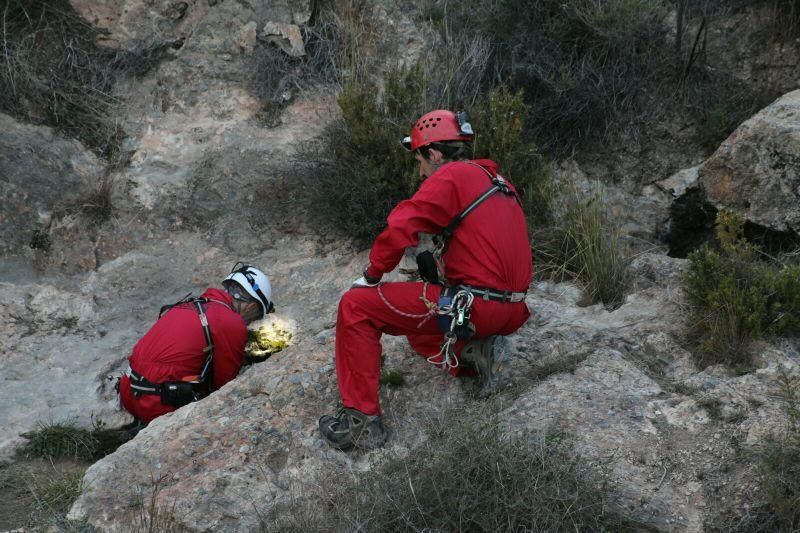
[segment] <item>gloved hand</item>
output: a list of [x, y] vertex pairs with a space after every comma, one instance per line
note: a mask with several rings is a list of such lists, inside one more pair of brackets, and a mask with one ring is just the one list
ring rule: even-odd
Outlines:
[[360, 278], [353, 282], [350, 288], [362, 288], [373, 287], [377, 286], [380, 282], [380, 277], [376, 278], [371, 277], [367, 274], [367, 270], [365, 270]]
[[373, 283], [368, 282], [364, 276], [362, 276], [356, 280], [352, 283], [351, 288], [365, 288], [374, 287], [379, 285], [380, 281]]

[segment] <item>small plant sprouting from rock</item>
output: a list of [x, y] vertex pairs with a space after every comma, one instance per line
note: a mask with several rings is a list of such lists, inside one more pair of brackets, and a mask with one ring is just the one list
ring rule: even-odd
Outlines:
[[50, 250], [52, 243], [49, 233], [45, 230], [39, 229], [34, 230], [34, 231], [29, 244], [30, 248], [36, 250], [40, 250], [46, 252]]
[[114, 187], [114, 179], [110, 176], [104, 176], [90, 193], [86, 201], [81, 207], [85, 213], [99, 222], [106, 221], [111, 217], [113, 210], [113, 205], [112, 198]]
[[393, 370], [382, 371], [379, 383], [382, 385], [386, 385], [391, 388], [395, 388], [402, 387], [405, 383], [405, 377], [403, 373], [399, 370], [393, 369]]
[[725, 140], [732, 131], [734, 126], [728, 113], [723, 106], [717, 105], [703, 114], [697, 129], [697, 142], [705, 149], [707, 153], [711, 153], [718, 148], [721, 143]]
[[152, 489], [146, 502], [141, 500], [137, 502], [139, 509], [138, 515], [134, 518], [133, 531], [140, 533], [170, 533], [184, 531], [177, 517], [174, 500], [171, 505], [164, 505], [161, 500], [161, 492], [165, 485], [171, 481], [174, 475], [172, 472], [167, 472], [154, 479]]
[[279, 352], [286, 348], [290, 343], [293, 335], [287, 330], [277, 325], [273, 324], [268, 326], [264, 326], [256, 330], [248, 330], [248, 341], [245, 347], [245, 363], [255, 363], [265, 361], [275, 353]]

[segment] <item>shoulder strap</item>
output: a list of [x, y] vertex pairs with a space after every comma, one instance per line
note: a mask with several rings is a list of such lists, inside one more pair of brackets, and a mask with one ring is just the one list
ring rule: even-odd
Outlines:
[[498, 192], [508, 195], [513, 195], [517, 202], [521, 205], [521, 201], [516, 193], [512, 191], [503, 177], [498, 174], [493, 175], [488, 169], [471, 161], [465, 162], [479, 168], [484, 171], [491, 180], [492, 186], [473, 201], [463, 210], [453, 218], [440, 234], [441, 238], [445, 240], [449, 239], [466, 216], [491, 196]]
[[184, 303], [190, 302], [193, 298], [191, 293], [189, 293], [180, 300], [172, 304], [165, 305], [160, 308], [158, 318], [160, 319], [163, 315], [174, 307]]
[[206, 358], [202, 369], [199, 375], [199, 383], [210, 383], [212, 374], [213, 355], [214, 347], [212, 340], [211, 333], [207, 317], [204, 310], [203, 304], [209, 302], [203, 298], [197, 298], [192, 301], [196, 305], [206, 342], [206, 348], [203, 350], [206, 354]]
[[181, 304], [190, 303], [194, 304], [198, 313], [200, 321], [206, 341], [206, 347], [202, 350], [206, 355], [206, 359], [199, 375], [199, 383], [210, 383], [212, 377], [213, 367], [213, 355], [214, 347], [207, 317], [205, 313], [204, 305], [212, 301], [223, 305], [227, 305], [217, 300], [211, 300], [201, 297], [192, 297], [190, 292], [187, 296], [175, 303], [162, 306], [159, 313], [159, 319], [167, 312], [173, 308]]
[[449, 239], [466, 216], [487, 199], [500, 190], [499, 186], [493, 186], [477, 198], [468, 206], [453, 218], [440, 234], [445, 240]]

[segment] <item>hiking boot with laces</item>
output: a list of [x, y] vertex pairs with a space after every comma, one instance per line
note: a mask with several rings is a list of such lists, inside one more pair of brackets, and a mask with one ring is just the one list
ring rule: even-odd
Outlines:
[[510, 384], [511, 345], [505, 336], [496, 335], [483, 339], [473, 340], [465, 345], [461, 354], [462, 359], [472, 365], [477, 370], [482, 387], [480, 395], [485, 397], [498, 392]]
[[325, 415], [320, 418], [319, 423], [320, 432], [327, 443], [338, 450], [348, 450], [355, 447], [367, 450], [382, 446], [387, 440], [388, 434], [379, 416], [369, 416], [355, 409], [343, 408], [334, 415]]

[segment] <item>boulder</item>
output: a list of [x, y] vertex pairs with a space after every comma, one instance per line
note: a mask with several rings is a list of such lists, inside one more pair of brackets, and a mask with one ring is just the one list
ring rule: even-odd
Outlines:
[[719, 148], [699, 169], [699, 181], [709, 201], [718, 208], [730, 209], [741, 213], [750, 222], [776, 231], [800, 234], [800, 89], [783, 96], [746, 121], [725, 140]]
[[[781, 365], [797, 366], [780, 347], [763, 350], [761, 371], [747, 376], [697, 371], [690, 353], [678, 343], [683, 326], [680, 277], [685, 261], [644, 253], [633, 269], [642, 280], [620, 309], [610, 313], [600, 305], [580, 307], [581, 291], [568, 284], [536, 283], [526, 299], [535, 316], [511, 339], [515, 347], [514, 387], [501, 403], [500, 418], [512, 433], [558, 425], [574, 436], [578, 453], [605, 473], [607, 487], [633, 518], [664, 531], [703, 531], [725, 497], [737, 502], [752, 487], [753, 477], [742, 477], [729, 441], [739, 435], [760, 434], [781, 418], [780, 406], [742, 401], [748, 394], [767, 395]], [[310, 319], [318, 316], [333, 317], [334, 294], [326, 294], [313, 306], [298, 284], [286, 296], [296, 303], [286, 315], [298, 327], [297, 343], [263, 363], [247, 368], [238, 378], [208, 398], [156, 420], [137, 437], [87, 470], [83, 492], [69, 514], [108, 531], [122, 531], [138, 523], [150, 497], [180, 526], [195, 531], [216, 530], [251, 531], [265, 526], [277, 505], [331, 496], [320, 492], [336, 476], [356, 476], [380, 462], [388, 454], [409, 454], [419, 443], [418, 420], [453, 405], [467, 405], [476, 401], [476, 382], [452, 378], [413, 354], [402, 338], [384, 337], [385, 369], [401, 370], [407, 384], [397, 389], [381, 388], [381, 401], [392, 436], [387, 448], [369, 453], [342, 453], [325, 446], [316, 428], [319, 415], [336, 409], [338, 398], [333, 361], [334, 323]], [[345, 272], [355, 269], [355, 262], [337, 270], [322, 269], [307, 279], [318, 281], [312, 292], [329, 285], [346, 286]]]

